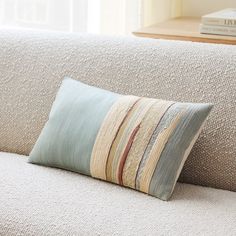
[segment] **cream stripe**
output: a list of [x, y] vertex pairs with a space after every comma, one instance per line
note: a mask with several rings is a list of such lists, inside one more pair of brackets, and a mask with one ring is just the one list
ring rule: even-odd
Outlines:
[[164, 148], [170, 137], [176, 128], [179, 122], [183, 115], [186, 110], [179, 112], [179, 113], [173, 120], [169, 126], [164, 131], [159, 134], [154, 144], [143, 171], [141, 174], [140, 183], [140, 191], [142, 191], [148, 193], [151, 180], [157, 164]]
[[147, 146], [154, 131], [157, 125], [166, 111], [174, 102], [160, 100], [156, 100], [156, 101], [149, 110], [145, 117], [143, 119], [141, 123], [140, 128], [134, 139], [133, 144], [128, 154], [124, 168], [123, 173], [123, 184], [132, 188], [135, 188], [135, 183], [136, 177], [140, 162], [141, 161]]
[[121, 136], [117, 144], [117, 147], [115, 147], [113, 160], [112, 165], [111, 167], [112, 171], [111, 173], [112, 177], [111, 181], [118, 183], [119, 182], [118, 175], [119, 164], [125, 150], [126, 146], [130, 139], [130, 137], [133, 132], [141, 122], [150, 108], [156, 101], [156, 99], [144, 98], [143, 98], [135, 104], [135, 109], [131, 111], [129, 118], [124, 124], [121, 131], [122, 131]]
[[[109, 156], [107, 160], [106, 171], [106, 178], [107, 180], [112, 182], [116, 182], [112, 177], [112, 175], [114, 168], [117, 168], [117, 165], [114, 164], [114, 161], [118, 152], [118, 148], [121, 142], [125, 132], [127, 132], [128, 129], [127, 128], [129, 123], [132, 121], [133, 115], [137, 113], [137, 111], [140, 107], [139, 102], [140, 104], [140, 100], [137, 102], [136, 102], [134, 106], [129, 111], [124, 119], [124, 121], [117, 132], [118, 132], [116, 136], [114, 142], [113, 140], [112, 146], [110, 149]], [[115, 165], [116, 167], [113, 166]]]
[[123, 96], [115, 102], [106, 116], [101, 126], [96, 139], [92, 152], [90, 164], [90, 168], [91, 176], [105, 180], [106, 180], [106, 164], [110, 149], [114, 139], [115, 139], [118, 130], [128, 112], [131, 108], [140, 98], [135, 96]]

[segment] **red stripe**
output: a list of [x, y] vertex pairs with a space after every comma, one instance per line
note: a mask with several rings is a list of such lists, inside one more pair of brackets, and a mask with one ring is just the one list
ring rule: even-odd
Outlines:
[[141, 99], [142, 98], [140, 98], [136, 100], [127, 112], [127, 113], [121, 123], [118, 129], [117, 130], [116, 134], [113, 140], [112, 139], [112, 143], [110, 147], [110, 148], [106, 162], [106, 168], [105, 166], [106, 170], [106, 180], [107, 178], [107, 165], [111, 150], [115, 140], [116, 139], [121, 127], [122, 127], [122, 126], [127, 118], [130, 114], [134, 107]]
[[129, 152], [135, 137], [135, 136], [137, 133], [140, 127], [140, 123], [133, 131], [127, 144], [121, 159], [119, 164], [118, 173], [118, 181], [120, 185], [124, 185], [123, 184], [122, 176], [125, 163]]

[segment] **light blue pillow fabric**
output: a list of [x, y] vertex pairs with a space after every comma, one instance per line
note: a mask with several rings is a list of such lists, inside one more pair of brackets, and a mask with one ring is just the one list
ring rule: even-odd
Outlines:
[[78, 172], [86, 175], [90, 175], [90, 158], [92, 150], [97, 134], [106, 114], [115, 101], [120, 97], [120, 95], [107, 91], [89, 86], [77, 81], [67, 78], [66, 77], [63, 81], [51, 110], [48, 121], [42, 131], [30, 155], [30, 162], [61, 168]]

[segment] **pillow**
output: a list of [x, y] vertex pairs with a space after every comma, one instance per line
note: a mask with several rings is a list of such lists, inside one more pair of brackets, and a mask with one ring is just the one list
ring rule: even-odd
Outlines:
[[84, 84], [66, 77], [62, 83], [53, 105], [47, 122], [30, 154], [29, 162], [42, 165], [65, 169], [87, 175], [141, 191], [164, 200], [169, 200], [177, 180], [187, 157], [196, 140], [213, 105], [207, 104], [184, 103], [127, 95], [122, 95]]

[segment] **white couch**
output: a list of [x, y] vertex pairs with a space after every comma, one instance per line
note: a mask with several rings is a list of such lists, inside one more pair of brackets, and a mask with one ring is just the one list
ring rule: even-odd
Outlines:
[[[236, 144], [236, 50], [235, 46], [230, 46], [132, 38], [120, 38], [89, 36], [84, 35], [30, 31], [2, 30], [0, 34], [0, 164], [0, 236], [29, 235], [160, 235], [236, 235]], [[67, 171], [39, 166], [27, 163], [27, 157], [45, 123], [57, 90], [64, 75], [101, 87], [122, 93], [129, 93], [175, 100], [199, 102], [213, 102], [215, 107], [183, 170], [180, 180], [188, 183], [178, 183], [170, 202], [165, 202], [142, 193]], [[192, 184], [198, 184], [206, 186], [198, 186]]]

